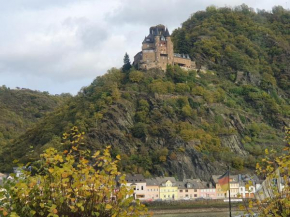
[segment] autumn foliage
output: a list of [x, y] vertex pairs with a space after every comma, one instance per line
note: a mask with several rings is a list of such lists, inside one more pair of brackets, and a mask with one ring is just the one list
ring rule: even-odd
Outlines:
[[125, 176], [120, 174], [117, 168], [117, 164], [120, 160], [120, 156], [116, 156], [116, 160], [112, 159], [110, 152], [110, 146], [108, 146], [102, 151], [98, 151], [92, 154], [84, 148], [82, 151], [82, 145], [83, 133], [79, 133], [77, 128], [73, 127], [70, 133], [62, 135], [65, 142], [62, 145], [67, 148], [62, 153], [53, 148], [47, 149], [41, 156], [39, 162], [39, 166], [36, 173], [25, 172], [21, 178], [16, 178], [11, 182], [6, 184], [4, 193], [0, 213], [1, 216], [19, 216], [24, 217], [33, 216], [37, 217], [44, 216], [58, 217], [59, 216], [79, 217], [94, 216], [104, 217], [119, 216], [148, 216], [147, 209], [138, 200], [134, 200], [133, 195], [133, 190], [126, 186]]

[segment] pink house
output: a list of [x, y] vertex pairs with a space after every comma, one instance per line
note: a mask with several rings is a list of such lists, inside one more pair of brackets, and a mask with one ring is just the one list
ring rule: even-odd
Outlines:
[[152, 179], [145, 179], [146, 181], [146, 190], [147, 188], [146, 192], [145, 199], [151, 201], [152, 199], [152, 201], [157, 199], [161, 199], [159, 197], [159, 185], [156, 179], [154, 178], [150, 178]]
[[200, 188], [202, 188], [202, 185], [200, 180], [198, 179], [185, 179], [181, 182], [177, 182], [178, 186], [178, 199], [181, 200], [192, 200], [197, 198], [200, 197]]
[[213, 183], [201, 182], [202, 186], [202, 188], [200, 190], [200, 197], [208, 199], [216, 199], [217, 195], [216, 194], [216, 188], [211, 184]]

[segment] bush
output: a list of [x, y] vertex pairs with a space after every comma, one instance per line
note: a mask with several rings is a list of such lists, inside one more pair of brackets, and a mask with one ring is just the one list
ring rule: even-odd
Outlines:
[[129, 77], [130, 81], [139, 83], [142, 79], [143, 81], [144, 75], [142, 72], [138, 71], [131, 71], [129, 75]]
[[[64, 146], [70, 148], [60, 153], [56, 149], [52, 148], [47, 149], [41, 156], [39, 163], [40, 167], [35, 174], [28, 172], [24, 172], [23, 176], [16, 178], [5, 185], [7, 193], [1, 202], [0, 213], [1, 216], [22, 217], [28, 217], [33, 216], [37, 217], [46, 216], [56, 217], [61, 216], [79, 217], [92, 216], [106, 217], [107, 216], [133, 216], [148, 215], [144, 205], [140, 204], [138, 200], [133, 204], [133, 189], [126, 187], [125, 175], [120, 176], [120, 172], [118, 172], [117, 165], [120, 159], [119, 155], [116, 156], [117, 160], [112, 159], [109, 146], [102, 152], [98, 151], [91, 155], [86, 150], [82, 150], [82, 143], [83, 133], [79, 133], [75, 126], [69, 134], [64, 134], [64, 139], [66, 139]], [[116, 181], [117, 176], [119, 176], [118, 182], [120, 186], [118, 191], [116, 191], [117, 182]]]
[[147, 125], [143, 123], [138, 122], [140, 123], [135, 124], [133, 128], [132, 129], [133, 136], [138, 137], [136, 138], [141, 138], [145, 136], [147, 132]]

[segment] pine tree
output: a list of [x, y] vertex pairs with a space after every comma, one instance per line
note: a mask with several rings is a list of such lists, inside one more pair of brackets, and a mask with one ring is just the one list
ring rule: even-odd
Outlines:
[[123, 72], [127, 72], [131, 69], [132, 65], [131, 66], [129, 55], [128, 56], [127, 51], [124, 56], [123, 62], [124, 62], [122, 69]]

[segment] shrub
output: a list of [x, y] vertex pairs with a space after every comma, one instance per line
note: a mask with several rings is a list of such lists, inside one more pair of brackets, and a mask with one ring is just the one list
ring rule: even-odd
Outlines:
[[[37, 217], [46, 216], [56, 217], [61, 216], [79, 217], [94, 216], [104, 217], [109, 216], [133, 216], [148, 215], [144, 205], [140, 204], [138, 200], [133, 204], [133, 189], [126, 187], [125, 175], [121, 175], [117, 168], [117, 164], [120, 159], [119, 155], [116, 156], [117, 160], [112, 159], [109, 145], [103, 152], [98, 151], [91, 155], [86, 150], [82, 150], [82, 143], [83, 133], [79, 133], [77, 128], [73, 127], [70, 134], [64, 134], [65, 143], [64, 144], [68, 149], [60, 153], [56, 149], [52, 148], [47, 149], [41, 156], [36, 173], [24, 172], [23, 176], [17, 178], [5, 185], [7, 196], [1, 199], [0, 216], [23, 217], [28, 217], [33, 216]], [[116, 191], [117, 182], [115, 181], [118, 175], [119, 179], [120, 189]]]

